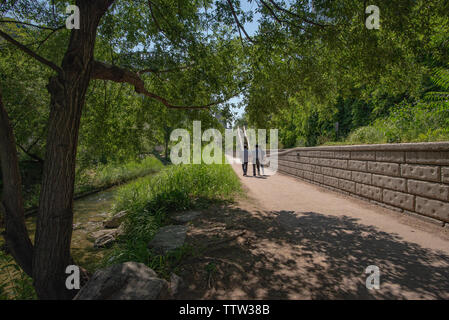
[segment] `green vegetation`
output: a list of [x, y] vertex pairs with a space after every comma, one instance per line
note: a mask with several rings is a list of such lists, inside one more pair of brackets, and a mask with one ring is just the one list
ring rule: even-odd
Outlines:
[[106, 260], [107, 265], [121, 262], [132, 261], [145, 263], [161, 275], [166, 276], [174, 269], [181, 259], [192, 252], [192, 248], [184, 247], [165, 256], [155, 255], [147, 249], [148, 243], [154, 236], [158, 229], [168, 221], [168, 213], [196, 208], [208, 208], [212, 203], [233, 201], [234, 197], [240, 190], [240, 181], [229, 165], [178, 165], [168, 167], [155, 176], [142, 178], [119, 189], [116, 194], [114, 211], [128, 210], [129, 215], [125, 225], [126, 235], [122, 238], [122, 242], [116, 245]]
[[372, 125], [361, 127], [351, 132], [347, 139], [344, 143], [351, 144], [395, 143], [414, 142], [449, 141], [449, 103], [433, 103], [429, 104], [420, 104], [415, 106], [407, 105], [399, 106], [393, 109], [388, 117], [375, 120]]
[[111, 163], [103, 165], [104, 164], [99, 164], [95, 167], [82, 171], [77, 175], [76, 186], [76, 193], [80, 193], [92, 190], [107, 188], [114, 185], [121, 184], [128, 181], [157, 172], [163, 168], [162, 162], [153, 156], [148, 156], [140, 160], [133, 160], [120, 164]]

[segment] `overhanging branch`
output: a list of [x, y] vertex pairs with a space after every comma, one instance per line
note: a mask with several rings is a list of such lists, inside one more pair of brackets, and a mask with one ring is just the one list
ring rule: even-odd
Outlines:
[[145, 82], [140, 78], [139, 74], [126, 69], [121, 68], [117, 66], [110, 65], [99, 61], [94, 61], [94, 63], [91, 77], [92, 79], [107, 80], [119, 83], [126, 83], [130, 84], [134, 86], [135, 92], [156, 100], [160, 102], [164, 105], [169, 108], [176, 109], [207, 109], [213, 106], [227, 101], [228, 99], [211, 103], [206, 105], [196, 106], [187, 106], [175, 105], [171, 103], [166, 99], [149, 91], [145, 87]]
[[248, 34], [243, 26], [240, 22], [236, 13], [234, 9], [234, 7], [231, 0], [227, 0], [228, 3], [235, 21], [237, 25], [238, 29], [242, 31], [247, 39], [252, 43], [254, 43], [254, 42], [250, 36]]

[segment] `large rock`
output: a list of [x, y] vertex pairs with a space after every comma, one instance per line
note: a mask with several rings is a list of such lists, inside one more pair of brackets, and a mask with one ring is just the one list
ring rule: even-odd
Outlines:
[[187, 227], [182, 225], [169, 225], [171, 226], [162, 227], [151, 241], [148, 246], [149, 248], [154, 250], [157, 254], [165, 254], [172, 250], [175, 250], [183, 245], [186, 237]]
[[117, 213], [111, 218], [110, 219], [103, 222], [103, 226], [106, 228], [118, 228], [125, 218], [127, 214], [127, 212], [126, 211], [122, 211], [118, 213]]
[[153, 270], [141, 263], [130, 262], [116, 265], [96, 271], [84, 287], [83, 286], [74, 299], [77, 300], [143, 300], [166, 299], [170, 298], [169, 287], [167, 281], [159, 278]]
[[171, 219], [178, 223], [185, 223], [189, 222], [193, 220], [201, 214], [200, 212], [196, 211], [187, 211], [189, 212], [178, 213], [171, 216]]

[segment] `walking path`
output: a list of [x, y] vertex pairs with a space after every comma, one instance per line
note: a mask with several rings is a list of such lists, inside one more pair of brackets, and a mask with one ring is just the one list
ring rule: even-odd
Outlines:
[[[440, 227], [433, 224], [342, 195], [282, 174], [262, 177], [252, 177], [252, 164], [248, 169], [249, 177], [243, 177], [241, 164], [233, 164], [233, 168], [240, 178], [247, 193], [247, 198], [242, 199], [234, 206], [226, 206], [206, 215], [200, 221], [195, 223], [190, 236], [193, 242], [209, 242], [205, 256], [199, 259], [191, 270], [195, 275], [196, 282], [190, 280], [190, 288], [184, 297], [230, 299], [449, 299], [449, 229]], [[372, 264], [380, 268], [380, 290], [367, 290], [365, 269]], [[198, 284], [205, 274], [197, 270], [206, 270], [207, 285], [202, 287]]]

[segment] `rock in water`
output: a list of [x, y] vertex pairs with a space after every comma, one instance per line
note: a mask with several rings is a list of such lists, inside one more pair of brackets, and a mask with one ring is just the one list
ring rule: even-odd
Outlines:
[[186, 237], [187, 227], [182, 225], [169, 225], [171, 226], [162, 227], [155, 236], [150, 242], [148, 246], [150, 249], [154, 249], [158, 254], [165, 254], [172, 250], [179, 248], [183, 245]]
[[189, 212], [180, 213], [176, 214], [171, 217], [175, 222], [180, 223], [185, 223], [189, 222], [193, 220], [201, 214], [200, 212], [196, 211], [187, 211]]
[[115, 235], [115, 229], [113, 233], [105, 234], [96, 239], [95, 240], [94, 244], [94, 248], [102, 248], [110, 246], [116, 239], [114, 233]]
[[128, 262], [116, 265], [96, 271], [89, 281], [81, 289], [73, 300], [143, 300], [166, 299], [170, 298], [169, 287], [167, 281], [159, 278], [153, 270], [141, 263], [133, 262]]
[[125, 218], [127, 214], [127, 212], [125, 211], [121, 211], [113, 216], [113, 217], [106, 221], [104, 221], [103, 226], [106, 228], [118, 228]]

